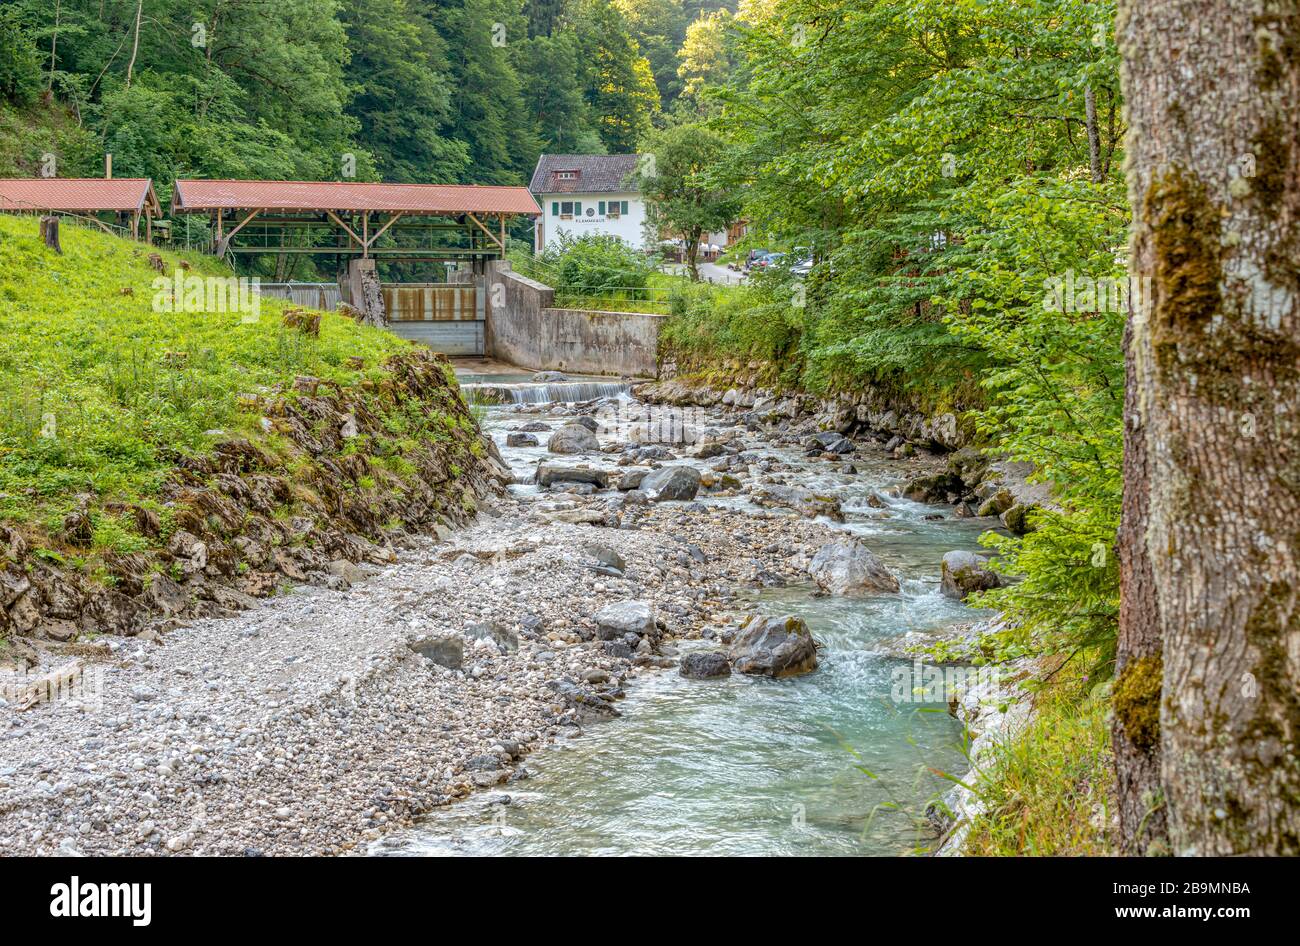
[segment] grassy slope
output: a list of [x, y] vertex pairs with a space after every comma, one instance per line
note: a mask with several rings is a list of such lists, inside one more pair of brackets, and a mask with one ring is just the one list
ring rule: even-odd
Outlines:
[[[247, 324], [238, 313], [163, 314], [153, 310], [155, 272], [148, 264], [148, 247], [77, 226], [62, 227], [62, 257], [47, 251], [38, 239], [36, 218], [0, 216], [0, 521], [20, 524], [28, 534], [54, 533], [79, 494], [92, 493], [97, 509], [110, 502], [149, 502], [178, 458], [204, 452], [224, 432], [262, 439], [258, 415], [239, 410], [239, 395], [291, 381], [295, 375], [310, 375], [352, 386], [364, 377], [381, 378], [380, 360], [407, 346], [395, 337], [334, 314], [324, 315], [319, 340], [283, 327], [281, 302], [264, 298], [258, 321]], [[144, 541], [111, 515], [96, 515], [96, 546], [130, 551]], [[227, 276], [231, 273], [216, 260], [190, 255], [191, 274]], [[163, 252], [168, 274], [173, 273], [181, 257]], [[56, 425], [54, 437], [42, 435], [51, 414]], [[352, 355], [365, 359], [361, 370], [348, 367]]]

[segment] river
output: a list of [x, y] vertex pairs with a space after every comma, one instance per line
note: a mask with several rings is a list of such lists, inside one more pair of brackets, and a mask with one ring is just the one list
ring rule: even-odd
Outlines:
[[[570, 854], [901, 855], [925, 851], [934, 840], [922, 817], [926, 803], [952, 785], [941, 773], [965, 773], [961, 727], [939, 703], [895, 702], [908, 661], [873, 650], [882, 640], [977, 619], [983, 615], [938, 593], [941, 555], [954, 548], [976, 549], [986, 522], [954, 519], [950, 511], [898, 498], [901, 467], [870, 447], [853, 459], [859, 474], [846, 477], [828, 463], [775, 447], [762, 452], [802, 465], [802, 483], [840, 495], [847, 516], [842, 528], [862, 536], [902, 582], [901, 594], [851, 598], [816, 596], [809, 585], [746, 592], [756, 609], [770, 614], [800, 614], [823, 645], [819, 669], [807, 676], [776, 681], [736, 674], [717, 681], [688, 680], [673, 671], [642, 675], [630, 688], [619, 718], [528, 757], [531, 777], [448, 806], [376, 844], [371, 853], [382, 855], [566, 855]], [[505, 448], [505, 430], [522, 419], [510, 406], [487, 408], [483, 424], [515, 471], [530, 474], [546, 447]], [[556, 397], [619, 396], [619, 387], [606, 382], [595, 392], [589, 384], [574, 387], [522, 385], [514, 399], [535, 404]], [[526, 376], [464, 376], [462, 382], [519, 385]], [[755, 515], [772, 515], [737, 497], [703, 499], [752, 509]], [[872, 494], [885, 500], [883, 511], [867, 504]]]

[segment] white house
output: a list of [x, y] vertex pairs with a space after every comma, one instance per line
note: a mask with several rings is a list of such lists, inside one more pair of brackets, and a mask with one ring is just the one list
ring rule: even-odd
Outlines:
[[557, 244], [562, 233], [577, 237], [589, 234], [615, 235], [639, 250], [645, 247], [645, 205], [635, 183], [639, 155], [544, 155], [540, 157], [529, 187], [543, 211], [535, 226], [535, 251], [540, 254], [546, 248]]

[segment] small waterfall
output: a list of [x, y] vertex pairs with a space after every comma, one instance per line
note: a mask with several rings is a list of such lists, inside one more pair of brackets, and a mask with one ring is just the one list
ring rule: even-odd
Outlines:
[[585, 381], [537, 384], [524, 383], [504, 384], [471, 383], [462, 385], [462, 390], [470, 404], [530, 404], [583, 402], [606, 397], [617, 397], [629, 392], [631, 385], [625, 382]]

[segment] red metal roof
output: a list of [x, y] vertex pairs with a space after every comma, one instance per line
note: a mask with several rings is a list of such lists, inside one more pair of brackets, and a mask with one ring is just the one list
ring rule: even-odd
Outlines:
[[0, 178], [0, 211], [134, 212], [144, 208], [146, 201], [154, 208], [159, 207], [150, 179], [72, 179], [50, 178]]
[[220, 209], [354, 212], [358, 211], [401, 212], [430, 215], [455, 215], [465, 213], [538, 215], [541, 211], [527, 188], [506, 186], [366, 183], [356, 182], [245, 181], [225, 180], [177, 180], [173, 194], [173, 211], [178, 212], [202, 212]]

